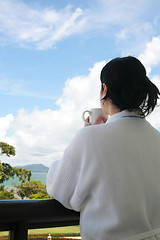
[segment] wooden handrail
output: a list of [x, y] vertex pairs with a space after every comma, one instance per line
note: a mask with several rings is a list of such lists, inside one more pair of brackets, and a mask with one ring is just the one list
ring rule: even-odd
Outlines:
[[10, 231], [10, 240], [27, 240], [28, 230], [29, 229], [42, 228], [51, 227], [68, 226], [79, 225], [79, 221], [80, 213], [68, 209], [63, 206], [57, 201], [53, 199], [47, 199], [43, 200], [0, 200], [0, 231]]

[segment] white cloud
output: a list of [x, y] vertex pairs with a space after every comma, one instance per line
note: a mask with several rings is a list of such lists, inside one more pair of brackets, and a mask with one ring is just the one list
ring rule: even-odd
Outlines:
[[136, 36], [137, 39], [140, 40], [143, 38], [144, 39], [148, 37], [146, 36], [150, 36], [153, 32], [153, 28], [151, 23], [147, 22], [138, 21], [134, 23], [132, 23], [129, 27], [128, 25], [123, 27], [120, 31], [115, 34], [116, 38], [117, 41], [126, 40], [133, 38]]
[[143, 53], [139, 55], [139, 57], [140, 61], [144, 64], [147, 70], [148, 74], [151, 72], [151, 67], [155, 66], [156, 65], [160, 62], [160, 36], [156, 36], [158, 37], [153, 37], [151, 41], [146, 44], [146, 47]]
[[12, 122], [13, 122], [14, 118], [12, 114], [9, 114], [4, 117], [1, 117], [0, 120], [0, 139], [1, 139], [0, 141], [4, 141], [7, 131]]
[[77, 9], [73, 9], [69, 6], [59, 11], [52, 8], [46, 8], [41, 10], [29, 8], [27, 5], [19, 1], [4, 0], [6, 1], [0, 1], [0, 32], [5, 36], [5, 40], [8, 41], [18, 43], [22, 46], [27, 46], [27, 44], [35, 44], [36, 49], [46, 49], [51, 47], [58, 41], [72, 34], [79, 32], [85, 24], [85, 19], [80, 17], [84, 15], [82, 9], [78, 8]]
[[160, 131], [160, 107], [158, 106], [154, 109], [153, 113], [150, 114], [147, 118], [147, 119], [151, 124], [151, 125]]
[[108, 1], [104, 0], [98, 0], [92, 4], [91, 10], [91, 14], [95, 24], [95, 21], [98, 25], [99, 23], [106, 24], [119, 25], [127, 25], [133, 23], [133, 19], [135, 24], [140, 15], [144, 10], [144, 5], [147, 6], [149, 1], [147, 0], [142, 0], [141, 2], [137, 0], [133, 1], [123, 0], [125, 1], [117, 0]]
[[[40, 9], [32, 8], [28, 5], [17, 0], [6, 0], [4, 1], [0, 1], [0, 22], [1, 44], [16, 43], [23, 47], [32, 47], [38, 49], [46, 49], [54, 47], [57, 42], [74, 34], [79, 34], [91, 30], [102, 30], [106, 34], [111, 35], [111, 31], [106, 31], [112, 26], [118, 26], [117, 39], [124, 39], [129, 37], [127, 36], [144, 35], [144, 31], [149, 33], [152, 28], [152, 24], [143, 22], [139, 16], [143, 13], [149, 11], [150, 0], [144, 0], [140, 1], [136, 0], [133, 2], [126, 0], [122, 1], [118, 0], [109, 1], [101, 0], [96, 0], [89, 4], [88, 8], [84, 8], [67, 6], [63, 9], [57, 10], [53, 7]], [[155, 12], [154, 18], [157, 19], [157, 15]]]
[[[64, 87], [62, 96], [60, 96], [57, 102], [59, 109], [54, 111], [49, 109], [47, 110], [41, 111], [37, 109], [30, 113], [23, 109], [19, 110], [18, 114], [13, 120], [13, 115], [10, 121], [8, 119], [8, 124], [4, 125], [2, 131], [3, 134], [2, 139], [8, 143], [16, 147], [16, 157], [10, 160], [5, 158], [5, 160], [15, 165], [21, 165], [27, 163], [39, 163], [48, 164], [55, 160], [60, 159], [66, 146], [70, 141], [77, 130], [83, 127], [82, 112], [87, 109], [100, 106], [99, 102], [100, 80], [100, 72], [105, 63], [104, 61], [95, 64], [89, 71], [88, 76], [80, 76], [67, 80]], [[6, 136], [7, 129], [12, 130], [12, 136]], [[4, 122], [7, 119], [7, 115], [6, 118], [0, 120]]]
[[159, 90], [160, 88], [160, 76], [153, 76], [151, 79], [152, 82], [156, 85]]

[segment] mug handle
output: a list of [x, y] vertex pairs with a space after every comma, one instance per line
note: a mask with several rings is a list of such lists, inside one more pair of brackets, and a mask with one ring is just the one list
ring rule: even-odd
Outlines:
[[86, 121], [85, 116], [86, 113], [90, 114], [89, 115], [90, 118], [91, 116], [91, 111], [87, 110], [83, 112], [82, 117], [83, 121], [88, 124], [92, 124], [91, 123]]

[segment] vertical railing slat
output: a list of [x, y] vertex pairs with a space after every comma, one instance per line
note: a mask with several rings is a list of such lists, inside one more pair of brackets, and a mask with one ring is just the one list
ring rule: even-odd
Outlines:
[[10, 232], [10, 236], [9, 239], [12, 240], [27, 240], [28, 236], [28, 232], [27, 225], [25, 221], [21, 221], [17, 223], [16, 223], [14, 227]]

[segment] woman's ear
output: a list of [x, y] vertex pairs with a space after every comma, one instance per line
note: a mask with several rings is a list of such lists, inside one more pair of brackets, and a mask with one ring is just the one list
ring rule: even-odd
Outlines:
[[102, 98], [104, 98], [107, 94], [108, 88], [105, 83], [103, 83], [103, 87]]

